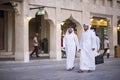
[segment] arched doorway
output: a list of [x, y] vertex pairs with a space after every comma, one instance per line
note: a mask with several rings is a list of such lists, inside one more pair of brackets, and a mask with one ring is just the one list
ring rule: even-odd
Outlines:
[[33, 17], [29, 22], [29, 48], [30, 54], [33, 49], [33, 38], [35, 33], [37, 32], [39, 35], [39, 45], [40, 43], [39, 49], [39, 51], [40, 55], [39, 53], [40, 58], [38, 59], [45, 58], [49, 58], [50, 56], [49, 57], [50, 45], [50, 28], [51, 22], [49, 20], [45, 20], [44, 17], [44, 15], [36, 15], [34, 19]]

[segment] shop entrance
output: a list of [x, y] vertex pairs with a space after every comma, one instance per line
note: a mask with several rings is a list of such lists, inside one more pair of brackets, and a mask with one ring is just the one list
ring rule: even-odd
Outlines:
[[90, 20], [91, 28], [92, 29], [94, 29], [96, 33], [99, 37], [101, 42], [100, 45], [100, 49], [104, 49], [104, 40], [106, 36], [108, 39], [108, 34], [107, 36], [108, 30], [108, 24], [107, 26], [108, 23], [106, 18], [98, 17], [94, 17]]

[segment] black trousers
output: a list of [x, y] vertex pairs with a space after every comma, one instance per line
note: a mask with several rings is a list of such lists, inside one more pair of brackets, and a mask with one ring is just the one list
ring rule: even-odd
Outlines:
[[104, 53], [102, 54], [107, 56], [108, 59], [110, 57], [110, 53], [108, 53], [106, 54], [106, 53], [109, 48], [105, 48], [104, 51]]
[[109, 48], [105, 48], [103, 54], [104, 55], [105, 55], [108, 49]]
[[31, 56], [35, 53], [36, 53], [36, 57], [40, 57], [38, 55], [38, 46], [34, 46], [34, 50], [33, 51], [30, 55]]

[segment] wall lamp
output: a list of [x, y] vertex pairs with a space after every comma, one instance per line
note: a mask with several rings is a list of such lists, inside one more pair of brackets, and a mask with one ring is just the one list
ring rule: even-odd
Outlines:
[[44, 15], [45, 13], [44, 6], [39, 6], [41, 7], [30, 8], [30, 10], [38, 9], [37, 14], [38, 15]]
[[117, 30], [120, 31], [120, 24], [117, 26]]

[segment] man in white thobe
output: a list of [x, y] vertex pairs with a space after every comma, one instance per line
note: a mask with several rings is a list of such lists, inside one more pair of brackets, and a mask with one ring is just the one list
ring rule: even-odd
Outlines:
[[63, 44], [63, 48], [65, 49], [67, 58], [66, 61], [66, 68], [69, 72], [70, 71], [74, 68], [74, 62], [76, 50], [76, 47], [78, 51], [79, 49], [79, 45], [77, 36], [74, 32], [73, 28], [68, 28], [65, 36], [64, 35]]
[[96, 43], [95, 50], [97, 53], [96, 52], [95, 56], [99, 55], [100, 49], [100, 39], [96, 33], [95, 40], [96, 38]]
[[94, 34], [92, 35], [95, 35], [95, 46], [94, 55], [97, 56], [101, 54], [99, 54], [100, 50], [100, 39], [94, 30], [93, 29]]
[[81, 37], [80, 44], [80, 70], [77, 72], [85, 72], [83, 71], [92, 72], [94, 69], [95, 71], [95, 56], [93, 52], [95, 49], [95, 34], [91, 29], [90, 31], [89, 25], [85, 24], [83, 26], [84, 30]]

